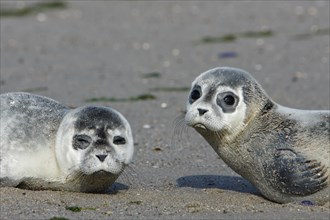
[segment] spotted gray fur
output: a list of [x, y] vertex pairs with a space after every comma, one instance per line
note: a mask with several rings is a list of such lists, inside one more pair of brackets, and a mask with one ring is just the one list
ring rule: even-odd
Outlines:
[[132, 159], [134, 150], [131, 130], [127, 120], [117, 111], [108, 107], [96, 106], [85, 106], [75, 109], [70, 109], [56, 101], [42, 96], [18, 92], [20, 93], [9, 93], [0, 95], [1, 107], [1, 130], [0, 147], [1, 151], [0, 158], [0, 186], [12, 186], [33, 189], [45, 189], [90, 192], [101, 192], [105, 190], [115, 181]]
[[[322, 204], [330, 200], [330, 189], [329, 185], [330, 177], [330, 124], [330, 111], [312, 111], [291, 109], [281, 106], [273, 101], [254, 78], [249, 73], [236, 68], [222, 67], [207, 71], [196, 78], [192, 85], [192, 90], [198, 86], [203, 86], [202, 96], [194, 102], [187, 101], [186, 123], [202, 135], [219, 155], [233, 170], [247, 179], [256, 186], [265, 197], [276, 202], [283, 203], [306, 200], [311, 200], [317, 203]], [[227, 112], [215, 102], [218, 91], [224, 92], [229, 89], [236, 93], [240, 99], [238, 106], [233, 112]], [[200, 108], [204, 109], [203, 114], [197, 114]]]

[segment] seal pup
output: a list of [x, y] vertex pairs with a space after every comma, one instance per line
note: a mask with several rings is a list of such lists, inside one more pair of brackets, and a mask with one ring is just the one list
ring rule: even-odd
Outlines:
[[185, 116], [185, 122], [203, 136], [223, 160], [231, 168], [258, 188], [262, 195], [270, 200], [280, 203], [312, 201], [319, 205], [329, 201], [330, 192], [329, 188], [330, 146], [330, 111], [313, 111], [292, 109], [275, 103], [266, 93], [256, 80], [248, 73], [240, 69], [227, 67], [222, 67], [209, 70], [203, 73], [193, 81], [187, 105], [187, 110]]
[[49, 98], [31, 94], [18, 92], [19, 93], [0, 94], [1, 131], [0, 140], [0, 185], [32, 189], [37, 190], [44, 189], [89, 192], [102, 192], [108, 189], [131, 161], [133, 156], [134, 147], [131, 129], [127, 120], [117, 111], [108, 107], [94, 106], [86, 106], [74, 109], [70, 109], [56, 101]]

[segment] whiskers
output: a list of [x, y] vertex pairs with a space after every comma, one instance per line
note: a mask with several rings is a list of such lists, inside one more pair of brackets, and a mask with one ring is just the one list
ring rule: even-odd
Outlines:
[[88, 180], [89, 175], [84, 174], [86, 173], [80, 172], [73, 172], [67, 176], [65, 182], [69, 183], [70, 182], [72, 186], [73, 187], [79, 185], [80, 185]]
[[70, 172], [70, 174], [65, 177], [65, 182], [69, 182], [70, 181], [75, 184], [76, 183], [81, 182], [83, 178], [85, 175], [84, 173], [80, 172]]
[[135, 168], [134, 169], [134, 164], [129, 164], [131, 165], [128, 165], [124, 168], [123, 169], [119, 178], [120, 179], [128, 185], [139, 185], [141, 182], [140, 178]]
[[85, 182], [85, 174], [81, 172], [72, 172], [63, 179], [63, 182], [65, 182], [65, 186], [63, 183], [62, 185], [64, 186], [60, 188], [64, 190], [75, 191], [81, 191], [77, 189], [79, 189], [81, 185], [81, 183]]
[[184, 142], [184, 139], [189, 139], [188, 135], [188, 131], [190, 127], [186, 125], [185, 120], [185, 115], [183, 112], [182, 114], [175, 118], [172, 124], [173, 129], [172, 130], [172, 137], [173, 137], [170, 142], [170, 146], [180, 146], [181, 149], [181, 143]]
[[217, 142], [221, 143], [221, 142], [224, 138], [224, 134], [220, 131], [213, 131], [214, 135], [217, 140]]

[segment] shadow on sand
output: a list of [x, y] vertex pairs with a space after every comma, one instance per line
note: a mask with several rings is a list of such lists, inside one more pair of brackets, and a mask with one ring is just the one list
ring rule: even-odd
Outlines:
[[243, 178], [241, 177], [233, 176], [211, 175], [193, 175], [191, 176], [187, 176], [181, 177], [176, 180], [178, 187], [188, 187], [201, 189], [204, 188], [216, 188], [225, 190], [229, 190], [238, 192], [255, 194], [260, 196], [260, 192], [249, 182]]

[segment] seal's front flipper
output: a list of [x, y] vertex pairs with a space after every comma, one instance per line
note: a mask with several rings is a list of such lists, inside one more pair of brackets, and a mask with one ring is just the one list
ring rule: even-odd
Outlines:
[[290, 149], [280, 149], [276, 152], [273, 163], [274, 167], [273, 178], [277, 180], [275, 186], [280, 190], [285, 193], [295, 195], [305, 196], [316, 192], [324, 188], [328, 185], [327, 178], [328, 180], [327, 172], [327, 168], [319, 162], [315, 160], [306, 160], [303, 156], [298, 154]]

